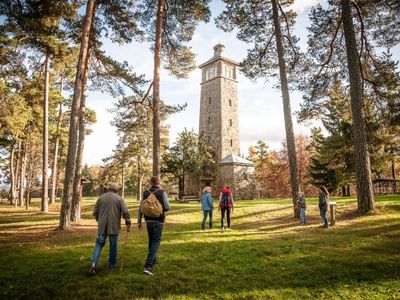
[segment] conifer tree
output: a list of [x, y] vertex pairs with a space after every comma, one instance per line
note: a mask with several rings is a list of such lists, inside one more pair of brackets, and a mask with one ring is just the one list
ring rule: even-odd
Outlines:
[[299, 217], [299, 210], [296, 205], [297, 194], [299, 189], [297, 162], [291, 111], [288, 78], [287, 73], [292, 74], [299, 58], [299, 50], [296, 44], [298, 39], [291, 34], [296, 16], [293, 11], [287, 9], [294, 1], [263, 0], [265, 1], [253, 0], [248, 1], [232, 0], [224, 0], [226, 7], [222, 13], [217, 19], [218, 26], [226, 31], [236, 29], [238, 30], [237, 37], [253, 47], [248, 50], [247, 57], [241, 64], [241, 68], [245, 75], [251, 79], [255, 80], [259, 78], [267, 79], [269, 77], [275, 77], [279, 76], [279, 84], [282, 95], [284, 113], [286, 136], [290, 170], [290, 176], [294, 213], [295, 217]]
[[160, 71], [161, 63], [165, 62], [165, 68], [178, 78], [183, 78], [187, 77], [188, 73], [194, 69], [194, 55], [189, 48], [185, 44], [191, 40], [196, 26], [199, 21], [208, 21], [210, 14], [208, 6], [209, 0], [197, 0], [189, 1], [181, 0], [173, 1], [159, 0], [155, 1], [151, 0], [143, 0], [139, 7], [141, 23], [147, 34], [147, 39], [155, 44], [152, 48], [154, 52], [154, 65], [152, 86], [153, 90], [152, 102], [153, 104], [153, 176], [160, 176], [160, 155], [161, 151], [160, 130]]
[[[396, 18], [398, 7], [391, 1], [356, 1], [342, 0], [340, 1], [328, 1], [328, 6], [318, 5], [311, 10], [310, 18], [312, 23], [310, 29], [308, 57], [305, 70], [309, 75], [303, 83], [303, 89], [306, 95], [301, 113], [310, 117], [317, 117], [321, 109], [322, 104], [334, 82], [334, 75], [339, 74], [339, 80], [349, 85], [350, 91], [353, 136], [358, 206], [360, 212], [365, 213], [374, 208], [371, 174], [371, 167], [366, 126], [366, 116], [365, 97], [368, 97], [375, 102], [386, 105], [388, 97], [385, 82], [396, 81], [397, 74], [388, 66], [393, 64], [390, 55], [390, 49], [399, 42], [399, 35], [400, 25]], [[386, 51], [380, 55], [373, 46], [382, 47]], [[342, 63], [347, 60], [347, 64]]]

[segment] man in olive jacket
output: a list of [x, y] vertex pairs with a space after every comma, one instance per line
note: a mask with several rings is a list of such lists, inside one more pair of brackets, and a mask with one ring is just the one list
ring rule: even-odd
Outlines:
[[102, 249], [105, 244], [107, 236], [109, 237], [109, 242], [110, 244], [108, 265], [109, 269], [115, 269], [116, 267], [118, 237], [121, 227], [121, 215], [125, 220], [125, 224], [127, 227], [128, 232], [131, 224], [129, 212], [123, 199], [117, 194], [118, 186], [114, 183], [110, 183], [108, 187], [108, 191], [99, 197], [94, 208], [93, 215], [98, 223], [98, 235], [92, 257], [92, 263], [89, 270], [89, 275], [96, 275], [96, 264], [98, 263]]

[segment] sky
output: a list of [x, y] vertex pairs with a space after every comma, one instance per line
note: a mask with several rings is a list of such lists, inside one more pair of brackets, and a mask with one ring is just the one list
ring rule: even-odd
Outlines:
[[[255, 84], [239, 73], [238, 82], [239, 116], [241, 147], [241, 152], [247, 154], [249, 146], [255, 145], [258, 140], [264, 140], [271, 149], [279, 149], [285, 137], [285, 131], [283, 113], [283, 108], [280, 90], [272, 88], [273, 82], [258, 81]], [[177, 79], [168, 74], [165, 70], [161, 70], [161, 99], [170, 105], [187, 103], [186, 110], [175, 115], [167, 121], [170, 127], [170, 144], [174, 142], [177, 136], [184, 128], [193, 129], [198, 132], [200, 96], [200, 69], [195, 69], [187, 79]], [[110, 155], [117, 141], [117, 134], [115, 128], [110, 125], [114, 115], [107, 111], [117, 99], [109, 95], [98, 92], [88, 92], [87, 99], [87, 106], [95, 110], [97, 115], [97, 123], [92, 126], [93, 133], [87, 137], [85, 144], [84, 161], [87, 165], [102, 164], [102, 159]], [[213, 57], [213, 46], [220, 42], [225, 45], [224, 56], [239, 62], [245, 58], [247, 50], [247, 45], [237, 39], [234, 33], [225, 33], [216, 27], [213, 20], [223, 9], [222, 1], [211, 1], [212, 20], [207, 24], [201, 23], [196, 30], [190, 45], [196, 56], [197, 66]], [[107, 54], [120, 61], [127, 61], [135, 70], [139, 74], [145, 74], [147, 79], [152, 79], [153, 63], [153, 56], [148, 43], [133, 43], [122, 46], [117, 45], [105, 40], [104, 49]], [[308, 15], [311, 6], [322, 1], [316, 0], [295, 1], [294, 8], [298, 14], [295, 30], [295, 35], [300, 38], [300, 47], [305, 49], [307, 37]], [[294, 114], [299, 108], [302, 98], [301, 93], [292, 91], [291, 95], [294, 129], [296, 135], [309, 133], [310, 128], [298, 123]]]

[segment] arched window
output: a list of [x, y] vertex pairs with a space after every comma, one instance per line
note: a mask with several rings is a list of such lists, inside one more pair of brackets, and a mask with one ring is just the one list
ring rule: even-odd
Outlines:
[[230, 121], [230, 126], [232, 126], [232, 119], [228, 120]]
[[232, 148], [233, 145], [233, 140], [231, 138], [230, 142]]
[[211, 104], [211, 97], [209, 97], [209, 104]]
[[208, 120], [208, 124], [212, 123], [211, 122], [211, 117], [209, 115]]
[[229, 106], [232, 106], [232, 102], [230, 98], [229, 101]]

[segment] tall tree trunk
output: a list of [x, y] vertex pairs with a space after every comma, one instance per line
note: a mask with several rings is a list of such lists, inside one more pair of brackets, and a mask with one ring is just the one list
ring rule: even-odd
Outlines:
[[[79, 138], [78, 142], [76, 159], [75, 166], [75, 172], [73, 186], [72, 208], [71, 215], [71, 221], [77, 222], [80, 221], [81, 210], [82, 192], [82, 178], [83, 156], [84, 152], [85, 132], [85, 111], [86, 91], [88, 75], [89, 70], [88, 65], [90, 54], [88, 54], [87, 57], [86, 68], [84, 74], [82, 88], [82, 96], [79, 111], [79, 117], [78, 134]], [[88, 51], [90, 51], [90, 42], [89, 47]]]
[[21, 161], [22, 156], [21, 145], [23, 143], [19, 142], [18, 141], [17, 148], [16, 164], [15, 173], [15, 199], [14, 204], [16, 208], [18, 205], [18, 200], [19, 200], [18, 196], [20, 188]]
[[357, 45], [352, 17], [351, 4], [351, 0], [341, 0], [343, 24], [347, 58], [350, 84], [350, 89], [353, 131], [355, 154], [356, 178], [356, 182], [358, 205], [358, 209], [362, 214], [374, 209], [374, 199], [371, 175], [370, 160], [366, 135], [366, 129], [364, 107], [363, 90], [359, 62], [359, 56], [357, 50]]
[[290, 100], [285, 61], [284, 54], [284, 49], [282, 39], [282, 35], [279, 18], [277, 0], [272, 0], [273, 14], [276, 44], [278, 57], [280, 76], [280, 83], [283, 102], [286, 135], [287, 147], [289, 162], [291, 183], [293, 207], [294, 207], [294, 214], [298, 219], [300, 212], [298, 207], [297, 209], [296, 202], [299, 190], [297, 161], [292, 121]]
[[[74, 222], [80, 221], [81, 206], [81, 202], [82, 192], [81, 194], [82, 187], [81, 178], [82, 180], [82, 175], [83, 155], [84, 151], [85, 131], [84, 114], [85, 116], [85, 96], [86, 95], [82, 94], [82, 98], [81, 102], [79, 122], [79, 139], [77, 151], [75, 172], [73, 190], [72, 204], [71, 221], [76, 221]], [[84, 93], [86, 88], [86, 78], [84, 84], [83, 93]]]
[[10, 195], [9, 199], [11, 206], [14, 202], [16, 197], [15, 190], [16, 190], [15, 187], [16, 182], [15, 177], [15, 170], [14, 166], [15, 154], [15, 143], [13, 143], [11, 147], [10, 156], [10, 161], [9, 165], [10, 171], [9, 169], [10, 175]]
[[341, 187], [341, 195], [342, 197], [346, 197], [347, 195], [346, 187], [347, 186], [343, 185]]
[[43, 143], [42, 180], [42, 190], [41, 211], [44, 212], [48, 212], [48, 127], [49, 105], [49, 76], [50, 58], [50, 54], [47, 52], [45, 62], [45, 77], [44, 88], [43, 111]]
[[156, 21], [156, 33], [154, 55], [154, 64], [153, 87], [153, 176], [160, 177], [160, 137], [161, 133], [160, 116], [160, 70], [161, 48], [162, 37], [163, 21], [163, 0], [158, 0], [157, 16]]
[[19, 203], [22, 208], [24, 205], [24, 198], [25, 190], [24, 188], [26, 180], [26, 172], [27, 152], [27, 148], [26, 143], [23, 143], [22, 147], [21, 148], [21, 167], [20, 180], [19, 199]]
[[141, 169], [140, 159], [141, 158], [137, 157], [137, 200], [140, 201], [141, 201], [142, 187], [142, 183], [143, 177]]
[[121, 176], [122, 178], [121, 193], [121, 197], [124, 198], [125, 194], [124, 196], [125, 192], [125, 174], [124, 161], [122, 164]]
[[[61, 127], [63, 116], [63, 105], [62, 100], [59, 104], [59, 109], [57, 122], [56, 137], [55, 142], [53, 159], [52, 174], [52, 180], [51, 191], [50, 202], [51, 204], [55, 204], [56, 200], [57, 182], [58, 168], [57, 170], [58, 162], [58, 157]], [[63, 78], [61, 78], [60, 93], [64, 92], [63, 91]]]
[[67, 158], [64, 183], [63, 196], [60, 215], [59, 229], [67, 229], [70, 225], [71, 208], [76, 157], [77, 153], [79, 113], [80, 104], [83, 92], [82, 88], [83, 86], [83, 81], [85, 73], [88, 53], [90, 36], [90, 31], [95, 13], [95, 0], [87, 0], [86, 15], [82, 35], [80, 51], [74, 88], [74, 92], [71, 109], [70, 125]]

